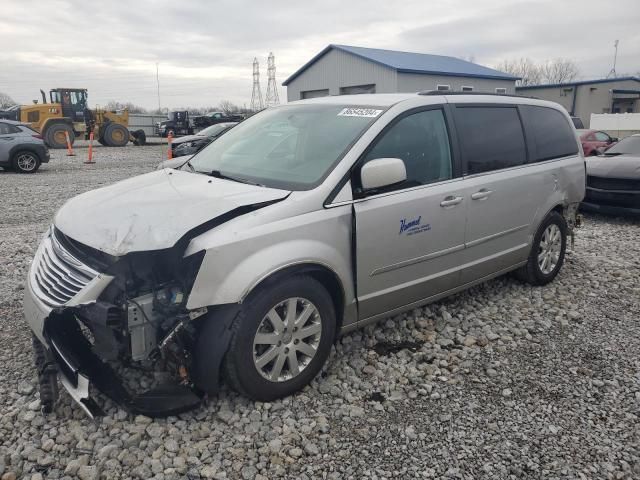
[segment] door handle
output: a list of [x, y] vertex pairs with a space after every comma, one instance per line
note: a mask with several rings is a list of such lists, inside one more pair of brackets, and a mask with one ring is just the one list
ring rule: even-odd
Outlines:
[[472, 194], [471, 197], [474, 200], [482, 200], [488, 198], [493, 192], [493, 191], [486, 189], [481, 189], [481, 190], [477, 192]]
[[456, 205], [462, 202], [463, 198], [464, 197], [447, 196], [440, 204], [441, 207], [448, 207]]

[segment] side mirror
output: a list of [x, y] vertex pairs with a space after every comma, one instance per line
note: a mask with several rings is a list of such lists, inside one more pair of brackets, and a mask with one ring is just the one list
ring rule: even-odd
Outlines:
[[610, 142], [608, 143], [615, 143], [619, 141], [620, 140], [616, 137], [610, 137]]
[[407, 177], [405, 164], [400, 158], [378, 158], [365, 163], [360, 172], [361, 184], [364, 191], [386, 187], [403, 182]]

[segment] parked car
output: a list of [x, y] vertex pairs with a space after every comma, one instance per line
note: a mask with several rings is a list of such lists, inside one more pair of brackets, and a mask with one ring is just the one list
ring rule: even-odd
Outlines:
[[618, 139], [610, 136], [606, 133], [602, 131], [592, 130], [576, 130], [578, 132], [585, 156], [597, 155], [605, 151], [616, 143]]
[[[63, 385], [88, 413], [97, 413], [97, 404], [89, 396], [89, 384], [133, 412], [154, 416], [174, 414], [200, 404], [202, 392], [215, 393], [222, 374], [233, 388], [251, 398], [265, 402], [291, 394], [308, 384], [324, 365], [337, 335], [436, 300], [511, 271], [534, 286], [550, 283], [563, 266], [567, 237], [576, 225], [576, 213], [585, 189], [585, 164], [567, 112], [554, 103], [519, 96], [435, 94], [370, 94], [316, 98], [267, 109], [242, 122], [193, 157], [180, 170], [162, 169], [80, 195], [68, 201], [57, 213], [33, 260], [25, 287], [24, 312], [34, 336], [42, 406], [51, 408], [54, 377], [43, 365], [57, 365]], [[120, 367], [141, 362], [151, 368], [170, 367], [177, 383], [137, 394], [124, 388]]]
[[193, 135], [178, 138], [172, 142], [172, 146], [173, 156], [176, 157], [187, 155], [192, 155], [196, 153], [223, 134], [239, 122], [226, 122], [213, 125], [202, 130]]
[[604, 153], [604, 155], [587, 160], [587, 184], [586, 197], [582, 205], [583, 210], [616, 215], [640, 215], [640, 133], [623, 139]]
[[244, 116], [240, 114], [229, 114], [222, 112], [212, 112], [205, 115], [194, 117], [193, 121], [195, 127], [200, 128], [205, 128], [212, 125], [220, 123], [233, 122], [240, 122], [244, 120]]
[[26, 124], [20, 122], [9, 120], [0, 120], [0, 167], [13, 170], [20, 173], [35, 173], [39, 168], [41, 164], [49, 161], [50, 156], [49, 151], [44, 142], [41, 135]]

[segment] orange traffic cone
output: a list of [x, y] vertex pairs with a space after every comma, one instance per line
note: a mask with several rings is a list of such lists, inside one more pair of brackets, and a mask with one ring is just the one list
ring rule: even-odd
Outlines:
[[88, 157], [88, 159], [83, 163], [88, 164], [96, 164], [93, 160], [93, 144], [94, 136], [93, 129], [90, 133], [89, 138]]
[[170, 131], [167, 136], [168, 146], [167, 157], [168, 159], [172, 159], [172, 149], [173, 133]]

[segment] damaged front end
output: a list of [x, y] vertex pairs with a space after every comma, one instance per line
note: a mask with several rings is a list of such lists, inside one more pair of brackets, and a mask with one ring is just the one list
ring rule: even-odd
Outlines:
[[[201, 403], [204, 394], [195, 387], [192, 377], [193, 365], [192, 353], [200, 319], [208, 309], [187, 310], [186, 302], [205, 252], [183, 258], [184, 246], [179, 242], [172, 248], [147, 252], [134, 252], [116, 258], [75, 241], [53, 227], [41, 244], [31, 267], [25, 301], [25, 315], [34, 332], [34, 347], [43, 411], [51, 411], [57, 395], [56, 374], [63, 385], [90, 416], [101, 415], [101, 407], [88, 395], [90, 385], [132, 413], [154, 417], [177, 414], [195, 407]], [[153, 380], [137, 381], [135, 375], [146, 375]], [[138, 386], [156, 384], [142, 392]], [[172, 382], [158, 384], [159, 377]]]

